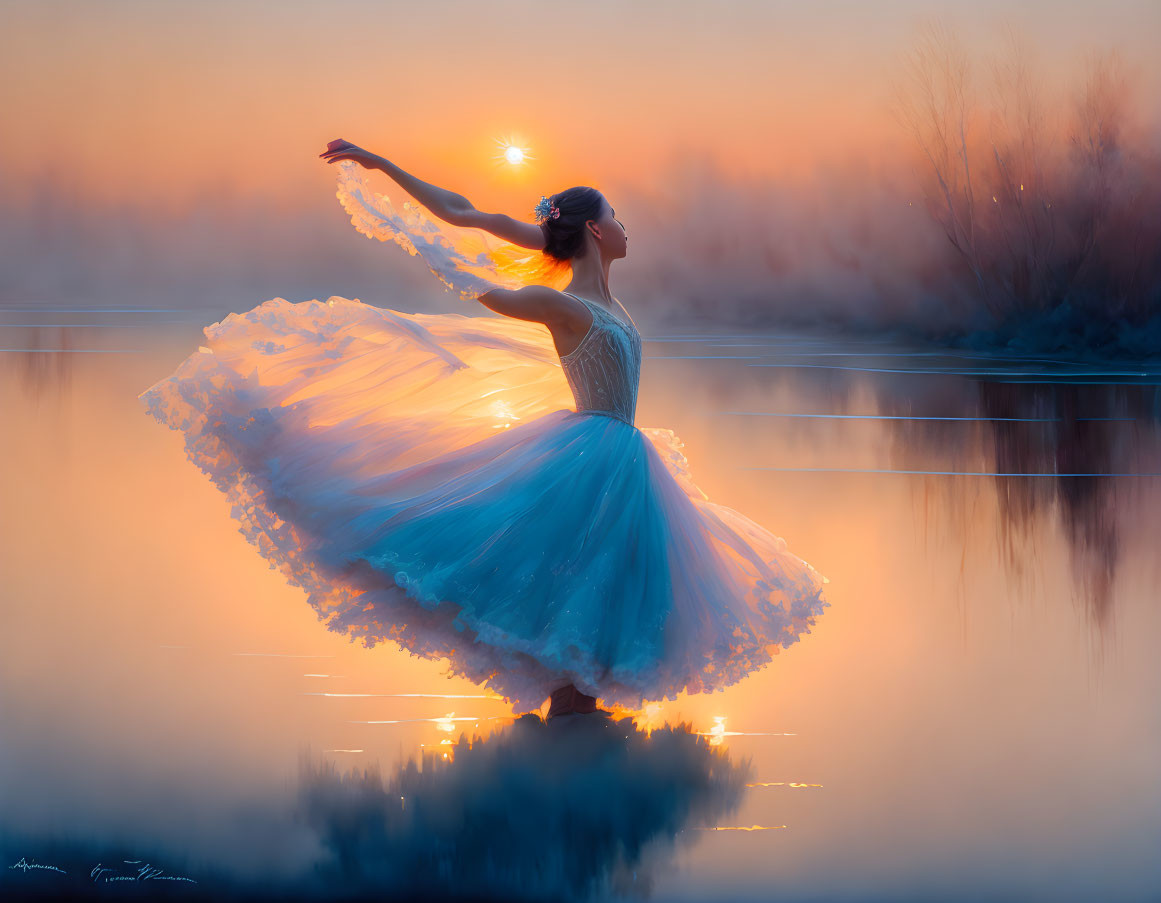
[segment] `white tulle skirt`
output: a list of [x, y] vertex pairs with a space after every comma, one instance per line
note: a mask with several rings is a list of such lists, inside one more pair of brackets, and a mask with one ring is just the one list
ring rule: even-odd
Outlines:
[[541, 324], [486, 316], [407, 314], [333, 296], [326, 303], [273, 300], [205, 328], [207, 344], [140, 396], [153, 416], [184, 434], [188, 456], [227, 494], [242, 532], [291, 583], [301, 587], [327, 627], [372, 645], [390, 639], [417, 656], [448, 659], [450, 672], [487, 685], [524, 711], [539, 707], [554, 688], [569, 682], [608, 703], [639, 709], [643, 702], [724, 688], [769, 663], [773, 654], [797, 641], [824, 609], [823, 577], [788, 551], [784, 542], [738, 512], [708, 500], [690, 478], [679, 439], [669, 429], [641, 429], [609, 416], [576, 412], [548, 331]]

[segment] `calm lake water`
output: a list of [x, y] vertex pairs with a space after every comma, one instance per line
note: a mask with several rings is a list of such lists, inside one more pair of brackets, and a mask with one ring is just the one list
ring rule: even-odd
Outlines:
[[[1161, 892], [1161, 446], [1161, 364], [1082, 365], [1048, 358], [941, 352], [816, 335], [663, 333], [648, 329], [637, 425], [671, 427], [683, 440], [694, 478], [709, 497], [757, 519], [829, 578], [830, 608], [803, 640], [733, 689], [652, 706], [638, 726], [657, 729], [611, 746], [614, 731], [565, 743], [518, 723], [502, 700], [396, 648], [366, 649], [324, 629], [304, 599], [239, 533], [224, 496], [184, 456], [182, 437], [148, 418], [136, 396], [202, 344], [200, 329], [228, 312], [64, 309], [0, 308], [0, 577], [2, 581], [0, 799], [3, 862], [111, 862], [103, 842], [201, 882], [288, 882], [317, 863], [388, 882], [408, 856], [457, 837], [458, 886], [466, 887], [498, 818], [524, 813], [504, 879], [560, 897], [607, 873], [615, 889], [593, 893], [663, 900], [1157, 899]], [[351, 799], [395, 800], [378, 846], [350, 841]], [[377, 767], [391, 790], [381, 799], [365, 786], [302, 770], [306, 758], [342, 769]], [[58, 872], [18, 870], [0, 881], [66, 880]], [[76, 839], [69, 851], [44, 845], [54, 829]], [[421, 776], [396, 770], [425, 756]]]

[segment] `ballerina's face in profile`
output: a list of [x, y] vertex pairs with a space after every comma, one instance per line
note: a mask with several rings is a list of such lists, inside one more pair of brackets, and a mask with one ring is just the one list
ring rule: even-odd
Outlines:
[[623, 225], [615, 216], [615, 208], [602, 196], [601, 214], [599, 219], [587, 221], [586, 225], [598, 249], [600, 258], [604, 260], [622, 259], [627, 255], [627, 233]]

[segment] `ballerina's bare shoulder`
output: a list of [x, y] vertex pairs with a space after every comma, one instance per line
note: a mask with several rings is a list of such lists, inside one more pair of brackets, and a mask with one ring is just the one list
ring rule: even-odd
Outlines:
[[[595, 325], [597, 316], [590, 306], [596, 306], [597, 302], [585, 301], [568, 291], [558, 291], [547, 286], [525, 286], [518, 289], [493, 289], [478, 297], [479, 302], [487, 308], [505, 316], [545, 324], [548, 328], [558, 355], [567, 357], [575, 353]], [[623, 304], [616, 303], [625, 314], [625, 318], [606, 308], [607, 314], [635, 332], [636, 325]]]
[[551, 333], [558, 356], [566, 357], [576, 351], [594, 325], [595, 315], [586, 304], [573, 295], [542, 285], [529, 285], [516, 290], [494, 289], [479, 296], [479, 301], [494, 312], [520, 319], [543, 323]]

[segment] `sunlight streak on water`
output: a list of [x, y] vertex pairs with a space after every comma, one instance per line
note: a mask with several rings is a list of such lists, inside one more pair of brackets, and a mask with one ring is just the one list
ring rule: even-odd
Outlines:
[[235, 652], [230, 655], [239, 656], [264, 657], [279, 658], [332, 658], [337, 657], [333, 654], [302, 654], [280, 653], [246, 652]]
[[712, 831], [739, 831], [748, 832], [784, 829], [788, 827], [787, 825], [761, 826], [756, 824], [751, 826], [718, 826], [705, 829]]
[[766, 787], [783, 786], [796, 789], [811, 788], [822, 788], [823, 784], [811, 783], [785, 782], [756, 782], [745, 785], [748, 787]]
[[[1033, 418], [998, 417], [944, 416], [889, 415], [819, 413], [792, 413], [749, 411], [721, 411], [716, 413], [727, 415], [754, 416], [830, 420], [933, 421], [993, 423], [1004, 422], [1037, 423], [1057, 423], [1064, 422], [1065, 418], [1055, 417]], [[1074, 421], [1109, 422], [1136, 422], [1136, 418], [1090, 417], [1074, 417]]]
[[1161, 476], [1161, 472], [1123, 473], [1107, 472], [1090, 472], [1084, 473], [1062, 472], [994, 472], [899, 470], [864, 468], [830, 468], [751, 466], [741, 466], [736, 469], [745, 470], [805, 473], [813, 472], [826, 473], [898, 474], [903, 475], [958, 476], [993, 477], [1041, 477], [1064, 478], [1091, 477], [1140, 477], [1144, 478]]
[[834, 370], [867, 373], [879, 373], [919, 375], [966, 376], [1023, 376], [1036, 377], [1052, 375], [1055, 382], [1066, 382], [1075, 377], [1154, 377], [1160, 375], [1157, 371], [1059, 371], [1051, 373], [1042, 369], [1025, 371], [990, 369], [892, 368], [859, 367], [842, 365], [799, 363], [762, 362], [746, 366], [770, 368]]
[[425, 722], [432, 722], [442, 729], [450, 729], [451, 722], [477, 722], [487, 720], [511, 720], [512, 715], [495, 715], [491, 716], [441, 716], [424, 718], [402, 719], [367, 720], [351, 720], [346, 723], [363, 724], [395, 724]]
[[450, 699], [465, 698], [504, 700], [503, 696], [483, 694], [450, 694], [398, 693], [345, 693], [323, 692], [305, 692], [301, 695], [336, 697], [366, 698], [372, 697], [407, 698], [441, 698]]

